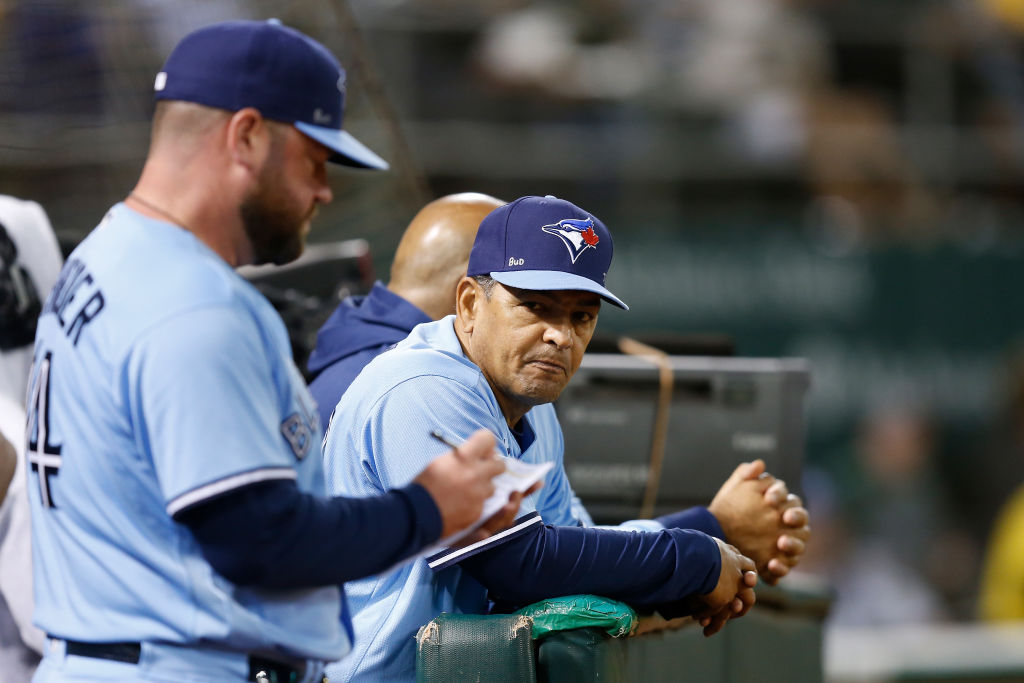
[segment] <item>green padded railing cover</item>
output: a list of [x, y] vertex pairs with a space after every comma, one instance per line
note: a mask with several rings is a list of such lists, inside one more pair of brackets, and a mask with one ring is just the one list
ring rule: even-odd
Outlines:
[[516, 614], [530, 617], [533, 621], [532, 634], [534, 639], [539, 639], [553, 632], [582, 628], [598, 628], [614, 637], [626, 636], [633, 631], [638, 619], [636, 612], [626, 604], [611, 599], [593, 595], [582, 594], [539, 601], [517, 611]]

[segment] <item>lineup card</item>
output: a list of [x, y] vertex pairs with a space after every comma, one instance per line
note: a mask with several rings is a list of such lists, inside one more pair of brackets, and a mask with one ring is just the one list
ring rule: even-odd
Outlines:
[[534, 484], [541, 480], [555, 464], [551, 462], [537, 464], [529, 463], [513, 458], [505, 456], [496, 456], [503, 460], [506, 467], [505, 471], [492, 479], [495, 489], [494, 493], [485, 501], [481, 515], [471, 526], [464, 530], [441, 540], [430, 552], [437, 549], [451, 546], [480, 527], [483, 523], [501, 509], [513, 492], [525, 492]]

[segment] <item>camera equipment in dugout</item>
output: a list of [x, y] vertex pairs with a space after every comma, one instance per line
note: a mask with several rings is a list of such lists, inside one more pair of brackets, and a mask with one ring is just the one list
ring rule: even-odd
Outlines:
[[[655, 477], [654, 516], [694, 505], [706, 505], [739, 463], [762, 458], [769, 472], [785, 481], [791, 492], [800, 493], [805, 437], [804, 398], [810, 384], [809, 366], [804, 359], [753, 358], [667, 355], [662, 358], [672, 372], [664, 374], [652, 360], [639, 356], [590, 352], [556, 404], [565, 437], [565, 467], [573, 488], [597, 523], [616, 523], [638, 517], [653, 473]], [[657, 457], [652, 461], [652, 443], [656, 443], [656, 414], [667, 396], [667, 423], [662, 429], [663, 454], [658, 475]], [[670, 394], [662, 389], [666, 376], [670, 376]]]
[[296, 365], [305, 375], [307, 360], [315, 345], [317, 332], [342, 299], [350, 295], [366, 294], [372, 286], [374, 279], [369, 244], [363, 238], [308, 245], [300, 258], [291, 263], [280, 266], [269, 265], [241, 267], [238, 271], [255, 286], [270, 302], [282, 318], [288, 331]]

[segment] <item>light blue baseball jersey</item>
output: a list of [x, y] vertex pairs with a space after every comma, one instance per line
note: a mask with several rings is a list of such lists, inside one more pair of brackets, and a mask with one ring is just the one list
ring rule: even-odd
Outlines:
[[[454, 316], [417, 326], [405, 340], [373, 360], [354, 381], [338, 403], [324, 444], [328, 489], [333, 495], [368, 496], [407, 484], [433, 459], [449, 449], [429, 436], [436, 429], [458, 444], [480, 427], [495, 433], [500, 453], [534, 463], [555, 462], [540, 491], [523, 500], [519, 521], [510, 534], [490, 540], [480, 547], [490, 547], [537, 523], [572, 527], [579, 523], [573, 495], [562, 464], [563, 435], [551, 403], [535, 407], [524, 418], [535, 437], [524, 453], [509, 428], [493, 393], [478, 367], [465, 357], [453, 328]], [[327, 669], [330, 680], [413, 680], [415, 676], [415, 632], [441, 612], [482, 613], [486, 611], [486, 589], [447, 558], [417, 559], [383, 574], [346, 584], [356, 635], [351, 655]]]
[[325, 494], [318, 410], [294, 364], [284, 324], [265, 298], [192, 234], [178, 226], [145, 217], [118, 203], [69, 258], [40, 318], [29, 398], [28, 473], [33, 522], [36, 623], [55, 637], [85, 641], [160, 641], [248, 651], [278, 651], [305, 659], [336, 660], [350, 648], [339, 587], [277, 592], [236, 586], [213, 571], [188, 528], [171, 519], [180, 510], [257, 481], [293, 479], [303, 492]]

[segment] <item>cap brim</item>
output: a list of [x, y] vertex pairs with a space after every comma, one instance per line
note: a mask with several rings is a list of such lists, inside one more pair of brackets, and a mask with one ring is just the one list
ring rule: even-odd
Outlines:
[[357, 168], [364, 168], [380, 170], [386, 170], [390, 167], [387, 162], [344, 130], [313, 125], [305, 122], [295, 122], [297, 129], [335, 152], [329, 159], [330, 162]]
[[520, 289], [548, 291], [555, 290], [572, 290], [594, 292], [610, 303], [625, 310], [629, 310], [628, 306], [607, 289], [586, 277], [560, 271], [524, 270], [522, 271], [507, 271], [489, 273], [490, 277], [502, 284]]

